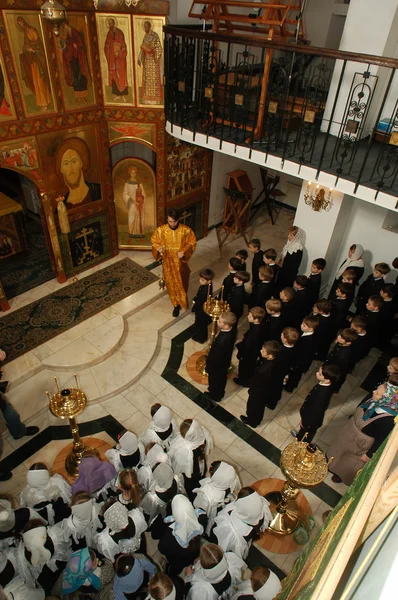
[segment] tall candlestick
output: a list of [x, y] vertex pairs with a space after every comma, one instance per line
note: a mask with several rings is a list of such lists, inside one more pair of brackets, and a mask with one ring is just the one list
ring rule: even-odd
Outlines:
[[58, 381], [56, 376], [54, 376], [54, 379], [59, 393], [61, 390], [61, 389]]
[[221, 300], [222, 302], [223, 298], [224, 285], [222, 285], [221, 290]]
[[209, 301], [210, 297], [210, 289], [211, 283], [209, 280], [208, 284], [208, 288], [207, 301]]

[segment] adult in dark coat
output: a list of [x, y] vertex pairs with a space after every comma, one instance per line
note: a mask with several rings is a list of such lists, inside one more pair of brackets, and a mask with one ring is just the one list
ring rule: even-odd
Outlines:
[[236, 316], [231, 312], [223, 312], [218, 319], [218, 326], [220, 330], [215, 339], [212, 345], [206, 360], [206, 370], [208, 374], [209, 387], [205, 395], [212, 400], [217, 402], [221, 401], [224, 395], [228, 372], [230, 365], [237, 332], [236, 325]]
[[288, 238], [287, 242], [283, 248], [281, 254], [280, 263], [281, 267], [278, 276], [278, 287], [280, 290], [286, 287], [291, 287], [298, 273], [301, 262], [302, 261], [304, 244], [304, 231], [294, 226], [289, 228], [288, 233]]
[[264, 411], [268, 401], [273, 401], [274, 387], [273, 375], [277, 358], [281, 350], [280, 342], [274, 341], [264, 343], [261, 352], [262, 360], [259, 364], [250, 382], [249, 393], [246, 410], [247, 415], [241, 415], [240, 418], [244, 423], [252, 427], [257, 427], [261, 422], [264, 415]]
[[250, 380], [256, 368], [257, 363], [262, 345], [262, 334], [261, 323], [265, 314], [265, 310], [259, 306], [255, 306], [248, 313], [249, 328], [243, 337], [241, 341], [236, 344], [238, 351], [237, 357], [239, 361], [238, 377], [234, 378], [234, 382], [238, 385], [245, 387], [249, 387]]
[[311, 442], [318, 428], [322, 427], [325, 413], [329, 405], [334, 389], [334, 387], [339, 377], [339, 370], [337, 366], [333, 365], [322, 365], [316, 374], [318, 382], [309, 393], [300, 409], [301, 422], [300, 423], [300, 428], [298, 432], [292, 431], [292, 435], [296, 434], [297, 441], [301, 441], [306, 434], [305, 442]]

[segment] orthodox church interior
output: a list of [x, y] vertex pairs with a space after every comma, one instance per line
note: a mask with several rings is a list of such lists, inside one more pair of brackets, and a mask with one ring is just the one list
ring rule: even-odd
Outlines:
[[[76, 435], [66, 413], [57, 414], [50, 404], [62, 389], [82, 389], [88, 403], [75, 418], [81, 437], [101, 455], [116, 445], [123, 429], [142, 435], [151, 422], [151, 407], [157, 402], [170, 408], [178, 426], [190, 417], [208, 430], [215, 444], [206, 462], [223, 461], [235, 467], [242, 486], [252, 486], [262, 495], [281, 489], [288, 476], [282, 459], [301, 420], [300, 408], [316, 382], [320, 361], [314, 361], [293, 392], [284, 391], [275, 409], [266, 408], [261, 424], [253, 429], [239, 418], [247, 412], [248, 388], [235, 384], [239, 360], [235, 349], [223, 399], [218, 404], [206, 398], [207, 380], [194, 365], [207, 346], [192, 339], [193, 303], [202, 269], [213, 269], [213, 293], [220, 291], [231, 258], [243, 248], [248, 250], [247, 271], [251, 273], [250, 240], [259, 238], [262, 249], [275, 248], [279, 258], [292, 225], [306, 233], [300, 274], [309, 275], [314, 258], [326, 258], [320, 298], [327, 296], [352, 244], [363, 246], [364, 280], [372, 273], [374, 263], [386, 262], [391, 268], [384, 280], [395, 284], [398, 273], [398, 47], [398, 0], [385, 0], [377, 11], [372, 0], [193, 1], [189, 0], [72, 0], [64, 1], [0, 0], [0, 347], [7, 355], [1, 365], [2, 381], [8, 381], [5, 396], [26, 426], [37, 426], [41, 430], [32, 438], [13, 439], [0, 413], [2, 444], [0, 472], [12, 472], [12, 478], [0, 483], [0, 494], [17, 508], [30, 466], [38, 462], [66, 476], [65, 461]], [[398, 434], [396, 425], [388, 439], [350, 486], [334, 481], [329, 471], [315, 485], [297, 485], [300, 522], [296, 531], [284, 536], [267, 529], [253, 544], [248, 567], [266, 564], [283, 582], [278, 598], [387, 598], [397, 544], [396, 503], [398, 482], [396, 456]], [[386, 379], [387, 362], [398, 354], [396, 335], [388, 352], [375, 348], [349, 373], [339, 392], [333, 395], [313, 442], [327, 463], [328, 450], [366, 395]], [[165, 271], [152, 252], [151, 234], [165, 222], [168, 209], [177, 209], [180, 223], [192, 228], [198, 243], [189, 261], [188, 309], [173, 317]], [[164, 561], [156, 542], [146, 533], [147, 553], [161, 567]], [[240, 340], [249, 327], [246, 309], [237, 329]]]

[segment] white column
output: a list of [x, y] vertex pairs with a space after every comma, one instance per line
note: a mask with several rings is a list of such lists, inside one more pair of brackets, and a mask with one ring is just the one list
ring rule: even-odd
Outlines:
[[[384, 0], [379, 4], [373, 0], [351, 0], [340, 44], [339, 50], [384, 56], [394, 56], [397, 34], [397, 16], [398, 0]], [[333, 106], [344, 61], [336, 61], [334, 72], [329, 91], [322, 127], [322, 131], [326, 131], [332, 116], [333, 123], [329, 133], [333, 135], [339, 135], [340, 125], [343, 120], [352, 82], [356, 72], [361, 73], [367, 71], [367, 65], [362, 63], [347, 63], [335, 110], [332, 115]], [[372, 108], [366, 122], [362, 137], [368, 135], [373, 127], [388, 76], [389, 70], [373, 66], [370, 69], [371, 75], [378, 75], [377, 94], [372, 101]], [[365, 81], [373, 89], [377, 80], [371, 77]]]

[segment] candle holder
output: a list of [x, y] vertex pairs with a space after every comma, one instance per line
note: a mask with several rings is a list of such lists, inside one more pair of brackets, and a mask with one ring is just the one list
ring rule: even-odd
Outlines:
[[199, 357], [196, 363], [196, 368], [199, 373], [204, 376], [207, 376], [206, 367], [206, 362], [207, 356], [214, 341], [216, 335], [217, 323], [219, 317], [222, 313], [230, 310], [230, 306], [223, 298], [224, 285], [222, 286], [220, 299], [213, 298], [210, 294], [210, 284], [209, 282], [207, 299], [203, 306], [204, 312], [210, 316], [212, 320], [209, 344], [205, 352], [205, 354]]
[[301, 488], [310, 489], [320, 484], [328, 474], [328, 467], [333, 458], [328, 462], [324, 454], [316, 445], [307, 443], [304, 436], [303, 441], [295, 440], [284, 449], [281, 456], [280, 467], [287, 480], [284, 484], [281, 492], [271, 492], [264, 497], [270, 502], [270, 507], [273, 517], [269, 527], [271, 531], [279, 535], [288, 535], [294, 531], [300, 520], [299, 510], [295, 500], [299, 493]]
[[89, 451], [93, 452], [99, 457], [98, 452], [91, 447], [86, 445], [80, 437], [78, 425], [76, 421], [76, 417], [83, 412], [87, 404], [87, 396], [79, 387], [76, 373], [74, 374], [76, 385], [77, 386], [61, 390], [57, 377], [53, 377], [58, 389], [57, 393], [50, 397], [48, 390], [46, 393], [49, 399], [49, 408], [52, 414], [58, 418], [63, 419], [68, 419], [72, 435], [73, 442], [72, 449], [65, 461], [65, 468], [68, 475], [75, 479], [78, 476], [80, 463], [82, 459], [84, 452]]

